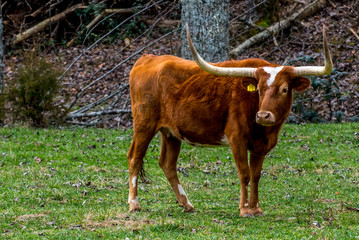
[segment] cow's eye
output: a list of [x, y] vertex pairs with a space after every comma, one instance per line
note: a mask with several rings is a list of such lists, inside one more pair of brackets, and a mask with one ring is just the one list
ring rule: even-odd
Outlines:
[[285, 94], [288, 92], [287, 86], [286, 88], [285, 86], [282, 90], [282, 93]]

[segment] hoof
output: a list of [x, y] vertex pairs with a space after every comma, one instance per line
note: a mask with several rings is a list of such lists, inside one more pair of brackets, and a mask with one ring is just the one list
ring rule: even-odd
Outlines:
[[243, 217], [253, 218], [255, 216], [249, 213], [244, 213], [242, 214], [241, 212], [240, 216]]
[[253, 214], [255, 215], [253, 216], [264, 216], [266, 215], [262, 212], [258, 212]]
[[251, 217], [260, 216], [264, 216], [264, 215], [263, 211], [259, 208], [246, 208], [248, 207], [240, 209], [240, 216], [243, 217]]
[[184, 208], [184, 212], [193, 213], [195, 212], [195, 210], [193, 206], [187, 206], [185, 207]]
[[129, 212], [135, 212], [133, 211], [137, 212], [141, 211], [141, 207], [138, 205], [132, 205], [131, 203], [130, 207]]
[[188, 212], [191, 213], [195, 212], [195, 210], [192, 204], [188, 201], [186, 202], [188, 203], [182, 204], [184, 203], [179, 203], [179, 206], [183, 208], [184, 210], [184, 212]]
[[243, 207], [245, 208], [241, 208], [240, 211], [240, 216], [243, 217], [249, 217], [251, 218], [255, 216], [253, 215], [248, 207]]
[[264, 216], [264, 214], [260, 207], [256, 207], [258, 208], [254, 208], [250, 209], [252, 214], [255, 216]]

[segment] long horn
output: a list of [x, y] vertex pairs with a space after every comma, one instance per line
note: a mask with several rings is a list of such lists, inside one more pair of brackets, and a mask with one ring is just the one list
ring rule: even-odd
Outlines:
[[325, 65], [323, 66], [308, 66], [294, 67], [295, 71], [296, 76], [315, 75], [327, 75], [331, 73], [333, 69], [333, 65], [329, 47], [328, 44], [325, 31], [325, 27], [323, 24], [323, 44], [325, 60]]
[[190, 36], [188, 24], [186, 24], [187, 33], [187, 37], [189, 45], [192, 55], [194, 59], [201, 69], [212, 74], [222, 76], [243, 77], [255, 77], [255, 74], [256, 68], [232, 68], [220, 67], [214, 66], [208, 63], [199, 55], [192, 42], [191, 36]]

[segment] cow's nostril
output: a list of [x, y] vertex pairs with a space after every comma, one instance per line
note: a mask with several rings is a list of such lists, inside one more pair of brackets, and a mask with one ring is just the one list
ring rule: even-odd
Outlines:
[[263, 119], [268, 119], [270, 117], [270, 113], [268, 112], [258, 112], [257, 115], [258, 118]]
[[273, 125], [275, 122], [275, 118], [274, 114], [269, 111], [258, 111], [256, 115], [256, 122], [262, 125], [266, 126]]

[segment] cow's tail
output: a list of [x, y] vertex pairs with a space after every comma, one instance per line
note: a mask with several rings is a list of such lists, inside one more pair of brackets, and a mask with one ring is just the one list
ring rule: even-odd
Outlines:
[[144, 163], [142, 160], [142, 163], [140, 167], [139, 174], [139, 175], [141, 182], [146, 183], [150, 182], [149, 181], [146, 177], [146, 172], [144, 168]]

